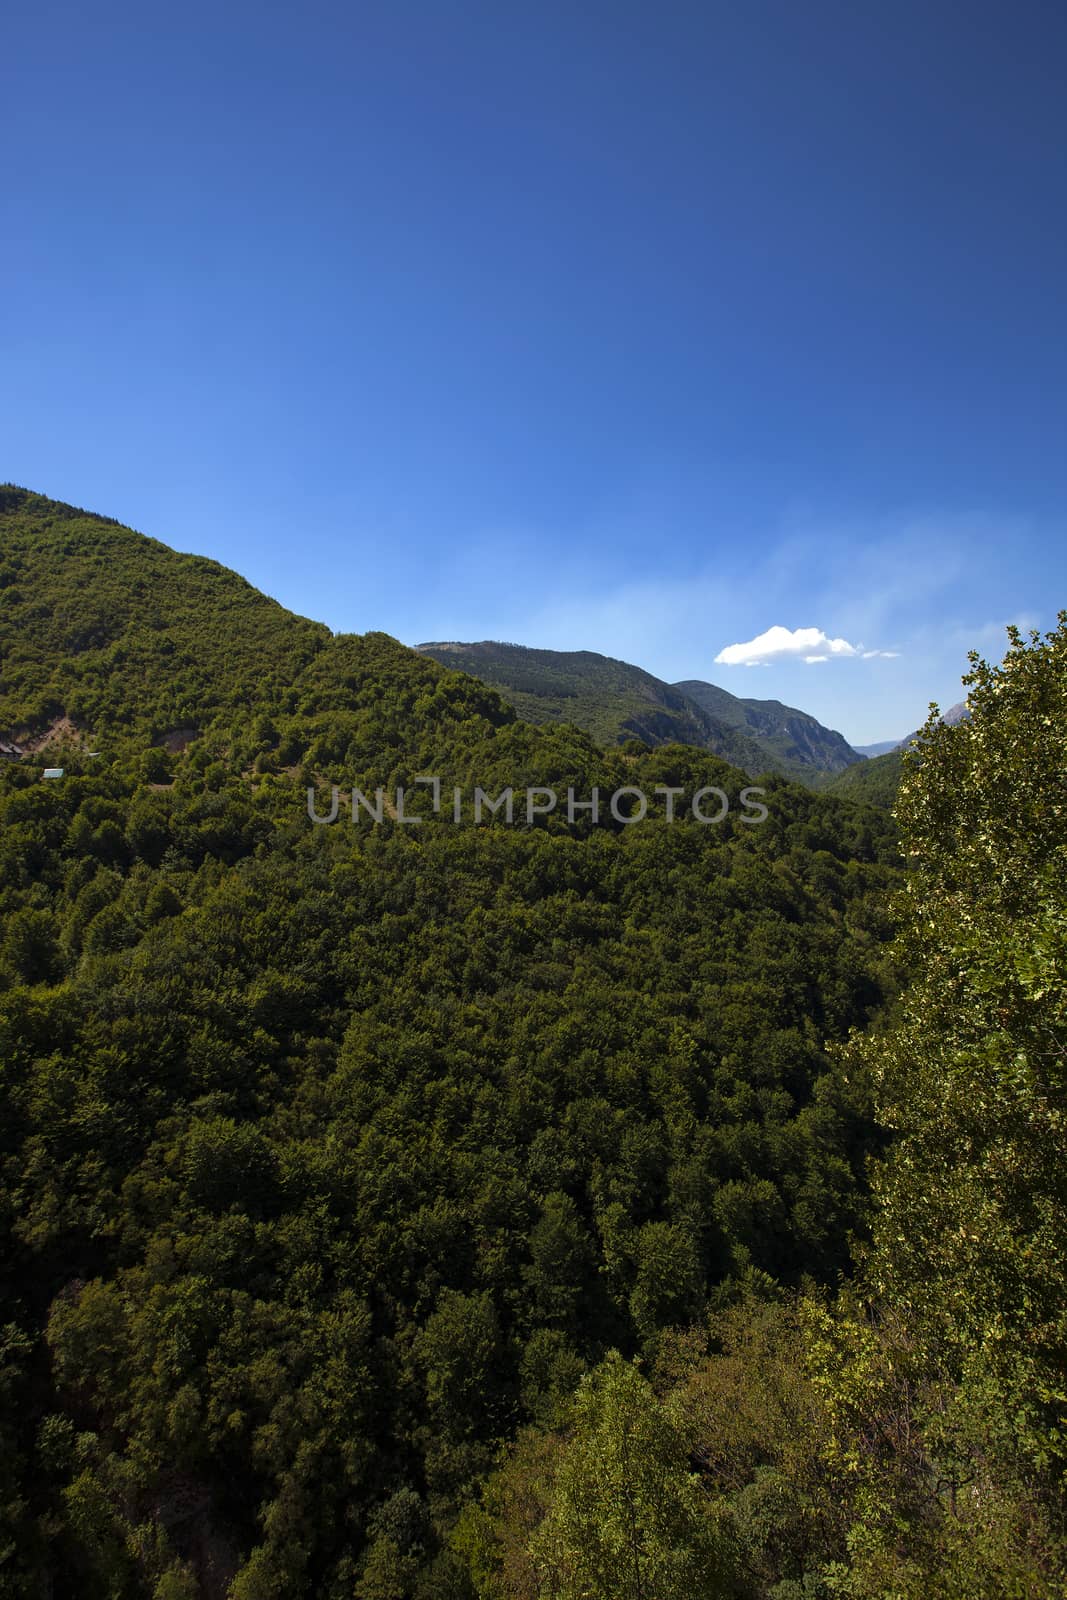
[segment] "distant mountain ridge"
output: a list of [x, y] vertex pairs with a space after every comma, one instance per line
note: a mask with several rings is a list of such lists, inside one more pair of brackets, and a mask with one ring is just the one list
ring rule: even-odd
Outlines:
[[633, 664], [587, 651], [563, 652], [494, 641], [435, 641], [414, 647], [443, 665], [462, 670], [498, 690], [525, 720], [536, 723], [571, 722], [607, 745], [634, 738], [651, 745], [676, 742], [704, 747], [754, 774], [774, 771], [817, 785], [862, 759], [839, 734], [826, 728], [808, 714], [775, 701], [742, 700], [718, 686], [695, 679], [669, 684]]
[[899, 748], [900, 740], [886, 740], [872, 744], [858, 745], [853, 747], [858, 753], [869, 759], [873, 759], [891, 752]]
[[[840, 737], [801, 712], [772, 701], [744, 701], [711, 684], [668, 684], [634, 665], [590, 652], [565, 653], [490, 642], [429, 644], [414, 652], [383, 634], [343, 635], [293, 613], [211, 559], [181, 553], [116, 522], [11, 485], [0, 489], [0, 761], [19, 760], [44, 748], [106, 752], [157, 747], [166, 755], [203, 743], [205, 752], [240, 748], [263, 768], [322, 770], [343, 756], [355, 770], [388, 757], [380, 742], [371, 752], [366, 694], [395, 674], [407, 682], [413, 706], [429, 696], [442, 723], [477, 715], [489, 726], [528, 725], [570, 727], [608, 752], [632, 739], [653, 747], [676, 743], [717, 757], [755, 776], [776, 773], [817, 787], [858, 758]], [[389, 724], [388, 761], [395, 766], [407, 735], [400, 723]]]
[[837, 773], [854, 764], [861, 758], [839, 732], [827, 728], [811, 715], [775, 700], [763, 700], [735, 697], [720, 687], [700, 680], [687, 680], [673, 685], [714, 716], [731, 725], [742, 726], [758, 739], [763, 747], [783, 764], [783, 770], [790, 770], [800, 763], [821, 772]]
[[[940, 721], [949, 726], [955, 726], [965, 720], [969, 720], [971, 713], [966, 701], [962, 701], [955, 704], [944, 712], [940, 713]], [[916, 729], [901, 740], [896, 749], [902, 749], [916, 739], [920, 737], [921, 729]]]
[[[853, 746], [858, 753], [869, 758], [875, 758], [901, 749], [918, 736], [919, 730], [915, 730], [902, 739], [882, 741], [874, 744]], [[965, 701], [955, 704], [942, 714], [941, 720], [949, 726], [953, 726], [969, 717], [970, 713]]]
[[[837, 775], [827, 785], [827, 791], [839, 797], [889, 808], [894, 806], [903, 770], [904, 749], [920, 736], [921, 730], [917, 730], [895, 744], [865, 747], [869, 758], [863, 764]], [[939, 720], [950, 726], [955, 726], [971, 717], [967, 702], [959, 702], [942, 714]]]

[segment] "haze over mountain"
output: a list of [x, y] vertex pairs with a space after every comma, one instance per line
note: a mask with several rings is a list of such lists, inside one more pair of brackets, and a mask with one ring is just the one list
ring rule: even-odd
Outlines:
[[815, 718], [775, 701], [741, 700], [718, 686], [696, 680], [668, 684], [633, 664], [591, 652], [560, 652], [495, 641], [441, 642], [422, 643], [415, 648], [443, 664], [461, 669], [498, 689], [524, 719], [537, 723], [571, 722], [607, 745], [635, 738], [653, 746], [676, 741], [709, 749], [751, 773], [776, 772], [815, 784], [861, 759], [839, 734], [823, 727]]
[[[917, 736], [918, 729], [901, 739], [884, 741], [874, 744], [853, 746], [858, 753], [869, 758], [880, 756], [902, 748]], [[969, 715], [965, 700], [955, 704], [941, 714], [941, 720], [949, 726], [954, 726]]]
[[890, 752], [898, 748], [900, 741], [891, 739], [871, 744], [862, 744], [852, 747], [860, 754], [870, 759]]

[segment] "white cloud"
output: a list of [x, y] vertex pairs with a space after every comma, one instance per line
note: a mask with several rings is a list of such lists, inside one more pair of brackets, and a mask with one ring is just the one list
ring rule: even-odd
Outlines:
[[726, 665], [757, 666], [798, 659], [807, 664], [824, 662], [832, 658], [862, 657], [868, 659], [876, 656], [893, 657], [899, 652], [868, 650], [843, 638], [831, 638], [822, 629], [811, 627], [790, 630], [778, 624], [751, 640], [726, 646], [715, 658], [715, 664]]

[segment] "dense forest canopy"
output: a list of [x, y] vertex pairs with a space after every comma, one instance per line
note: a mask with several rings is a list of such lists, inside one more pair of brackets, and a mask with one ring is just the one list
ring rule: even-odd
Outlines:
[[890, 809], [895, 805], [903, 771], [903, 757], [901, 751], [893, 750], [850, 767], [832, 778], [826, 785], [826, 792], [843, 798]]
[[684, 1328], [667, 1331], [644, 1367], [613, 1354], [582, 1378], [569, 1411], [555, 1426], [523, 1429], [452, 1534], [480, 1597], [661, 1596], [867, 1597], [871, 1600], [1059, 1597], [1067, 1590], [1067, 1022], [1067, 831], [1062, 797], [1067, 779], [1067, 613], [1054, 634], [1026, 641], [1012, 629], [1009, 654], [999, 669], [972, 658], [968, 720], [952, 728], [932, 716], [916, 748], [906, 752], [899, 814], [909, 869], [896, 954], [912, 977], [886, 1026], [855, 1035], [840, 1059], [847, 1075], [870, 1073], [887, 1149], [872, 1163], [871, 1239], [856, 1246], [856, 1272], [834, 1302], [806, 1287], [798, 1296], [766, 1284]]
[[0, 521], [0, 732], [26, 752], [0, 762], [0, 1252], [0, 1595], [125, 1600], [427, 1600], [432, 1597], [772, 1596], [1058, 1594], [1063, 1546], [1057, 1511], [1062, 1455], [1062, 826], [1064, 635], [1014, 648], [1001, 674], [982, 669], [967, 728], [937, 729], [905, 760], [904, 841], [912, 867], [901, 939], [890, 945], [902, 860], [889, 814], [767, 779], [765, 824], [746, 828], [735, 805], [719, 824], [538, 819], [312, 824], [307, 789], [406, 784], [428, 771], [460, 786], [720, 786], [734, 801], [749, 779], [710, 753], [677, 745], [604, 749], [573, 727], [529, 727], [489, 689], [377, 634], [338, 637], [285, 611], [219, 567], [23, 491], [5, 490]]

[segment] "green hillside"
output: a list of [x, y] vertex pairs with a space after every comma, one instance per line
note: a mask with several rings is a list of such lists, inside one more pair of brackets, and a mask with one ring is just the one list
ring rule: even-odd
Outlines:
[[[269, 715], [280, 729], [300, 730], [295, 742], [307, 749], [307, 732], [324, 712], [345, 712], [358, 738], [357, 721], [380, 699], [383, 680], [402, 678], [409, 696], [434, 696], [434, 711], [445, 721], [478, 713], [497, 725], [514, 719], [492, 692], [447, 676], [382, 634], [333, 636], [325, 626], [294, 615], [212, 560], [184, 554], [102, 517], [8, 486], [0, 489], [0, 737], [33, 742], [63, 718], [89, 742], [113, 750], [213, 732], [253, 745], [255, 715]], [[389, 725], [387, 744], [409, 746], [407, 736]]]
[[832, 778], [825, 786], [825, 793], [846, 799], [890, 809], [895, 805], [902, 772], [902, 752], [897, 749], [852, 766]]
[[[923, 730], [916, 730], [892, 749], [849, 768], [823, 784], [824, 792], [844, 799], [892, 810], [896, 803], [903, 774], [903, 754], [906, 748], [927, 735]], [[960, 702], [939, 715], [939, 722], [948, 727], [954, 727], [968, 720], [970, 714], [966, 702]]]
[[588, 732], [598, 743], [608, 746], [635, 739], [652, 746], [678, 741], [710, 750], [755, 775], [770, 769], [761, 746], [734, 727], [707, 714], [684, 694], [631, 664], [589, 652], [560, 652], [487, 641], [475, 644], [425, 643], [416, 648], [442, 664], [466, 672], [497, 688], [523, 719], [536, 724], [567, 722]]
[[[865, 1163], [875, 1140], [867, 1088], [836, 1073], [827, 1048], [874, 1014], [891, 985], [884, 897], [899, 871], [887, 821], [771, 778], [761, 827], [742, 821], [743, 775], [703, 749], [671, 744], [636, 757], [571, 728], [526, 725], [482, 685], [380, 635], [345, 639], [289, 614], [229, 572], [42, 497], [7, 490], [2, 513], [4, 732], [51, 734], [67, 776], [43, 782], [44, 750], [0, 762], [0, 1330], [1, 1586], [105, 1597], [314, 1595], [468, 1593], [452, 1532], [495, 1453], [523, 1424], [555, 1418], [578, 1379], [610, 1350], [654, 1352], [661, 1331], [749, 1281], [835, 1280], [862, 1219]], [[700, 825], [683, 803], [676, 823], [546, 815], [535, 821], [434, 817], [421, 790], [422, 824], [309, 821], [305, 789], [406, 784], [429, 771], [448, 785], [677, 788], [722, 787], [730, 807], [721, 825]]]
[[670, 685], [631, 664], [589, 652], [558, 652], [491, 641], [469, 644], [446, 642], [422, 644], [416, 648], [444, 665], [459, 668], [497, 688], [523, 719], [536, 723], [568, 722], [590, 733], [601, 744], [612, 745], [636, 738], [651, 746], [677, 741], [710, 750], [751, 773], [776, 772], [813, 784], [859, 759], [840, 735], [821, 727], [816, 719], [775, 702], [742, 701], [715, 686], [695, 681]]
[[714, 1308], [699, 1324], [665, 1336], [650, 1367], [611, 1354], [583, 1380], [565, 1419], [519, 1436], [460, 1525], [478, 1600], [525, 1596], [721, 1596], [781, 1600], [840, 1595], [898, 1600], [1059, 1600], [1067, 1574], [1067, 1396], [1065, 1392], [1067, 1245], [1063, 963], [1067, 950], [1064, 810], [1049, 801], [1067, 781], [1067, 612], [1055, 633], [1025, 641], [1014, 629], [1002, 668], [972, 658], [970, 720], [926, 729], [921, 762], [906, 763], [898, 804], [909, 871], [898, 950], [913, 974], [899, 1006], [845, 1052], [850, 1071], [874, 1070], [879, 1111], [893, 1137], [873, 1170], [872, 1236], [834, 1307], [817, 1293], [793, 1297], [764, 1293]]
[[[979, 675], [973, 721], [937, 731], [901, 790], [912, 895], [905, 896], [895, 823], [888, 813], [768, 776], [755, 819], [746, 774], [693, 744], [603, 747], [579, 727], [522, 721], [485, 685], [377, 634], [338, 637], [285, 611], [227, 571], [22, 490], [0, 506], [3, 735], [26, 741], [0, 770], [0, 1597], [23, 1600], [638, 1600], [1056, 1596], [1065, 1567], [1063, 1082], [1063, 823], [1066, 628]], [[530, 793], [604, 797], [600, 813], [530, 808]], [[481, 786], [502, 805], [478, 818], [470, 797]], [[377, 822], [350, 798], [386, 793]]]
[[860, 758], [840, 734], [825, 727], [810, 715], [777, 701], [737, 698], [717, 686], [696, 679], [674, 685], [711, 715], [755, 738], [772, 762], [773, 769], [815, 782], [825, 781], [826, 777], [857, 765]]

